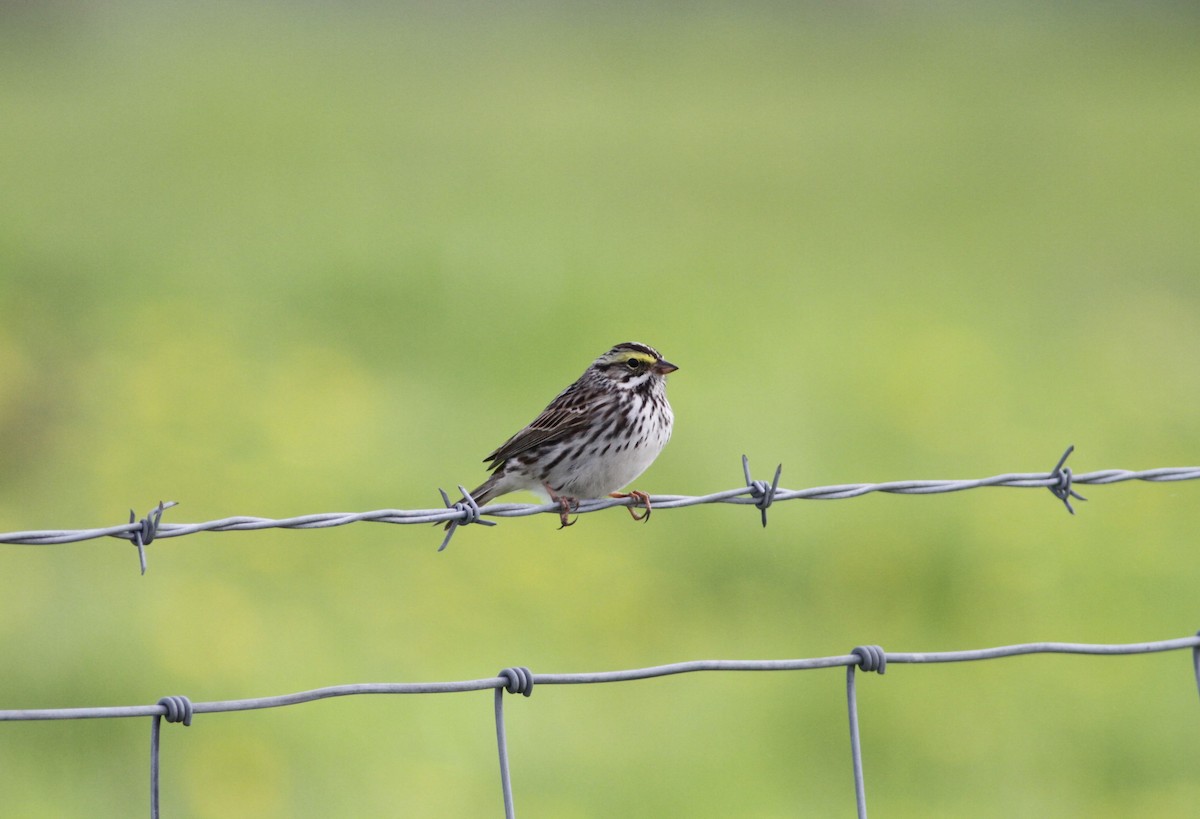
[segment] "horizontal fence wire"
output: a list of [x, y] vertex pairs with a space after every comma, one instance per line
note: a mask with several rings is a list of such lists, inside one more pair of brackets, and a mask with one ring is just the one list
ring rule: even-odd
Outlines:
[[244, 711], [291, 706], [337, 697], [377, 694], [442, 694], [494, 690], [494, 713], [505, 816], [516, 817], [507, 746], [503, 704], [503, 693], [530, 697], [536, 685], [580, 685], [624, 682], [703, 672], [795, 671], [846, 667], [846, 687], [852, 764], [858, 815], [866, 819], [866, 801], [856, 693], [856, 670], [884, 674], [888, 664], [925, 664], [971, 662], [1035, 654], [1126, 656], [1192, 649], [1192, 681], [1200, 691], [1200, 635], [1159, 641], [1123, 644], [1097, 644], [1054, 642], [1038, 642], [971, 650], [932, 652], [889, 652], [876, 645], [857, 646], [849, 654], [801, 659], [761, 660], [702, 660], [623, 670], [580, 673], [534, 673], [525, 667], [504, 668], [496, 676], [450, 682], [345, 684], [268, 697], [192, 703], [186, 696], [168, 696], [151, 705], [0, 710], [0, 722], [151, 717], [151, 817], [157, 819], [159, 807], [158, 784], [161, 719], [190, 726], [195, 715]]
[[[1137, 471], [1111, 469], [1075, 474], [1064, 463], [1075, 447], [1069, 447], [1049, 472], [1007, 473], [984, 478], [959, 480], [909, 480], [875, 483], [844, 484], [792, 490], [778, 486], [783, 466], [778, 467], [771, 482], [752, 479], [747, 458], [741, 458], [746, 483], [740, 487], [701, 496], [649, 495], [650, 506], [655, 510], [674, 509], [714, 503], [756, 506], [760, 511], [763, 527], [767, 523], [767, 509], [775, 502], [793, 500], [830, 500], [854, 498], [874, 493], [928, 495], [994, 487], [1048, 489], [1074, 515], [1071, 499], [1086, 500], [1075, 489], [1082, 485], [1104, 485], [1132, 481], [1160, 483], [1200, 479], [1200, 467], [1168, 467]], [[319, 513], [279, 519], [244, 516], [228, 517], [200, 523], [161, 523], [162, 514], [176, 502], [162, 503], [143, 519], [130, 512], [130, 522], [101, 528], [0, 533], [0, 544], [55, 545], [108, 537], [130, 540], [137, 546], [145, 573], [145, 548], [152, 540], [208, 532], [250, 531], [268, 529], [321, 529], [363, 522], [393, 524], [451, 524], [439, 551], [445, 548], [459, 526], [472, 523], [496, 525], [483, 517], [507, 518], [560, 513], [560, 504], [497, 503], [480, 508], [461, 485], [463, 500], [452, 503], [443, 490], [444, 508], [407, 510], [386, 509], [354, 513], [341, 512]], [[641, 503], [636, 497], [581, 500], [571, 511], [586, 514], [618, 506], [632, 507]]]

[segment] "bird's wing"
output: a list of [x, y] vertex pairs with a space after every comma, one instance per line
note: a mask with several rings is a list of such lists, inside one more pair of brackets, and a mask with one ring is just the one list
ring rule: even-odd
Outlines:
[[580, 390], [573, 385], [562, 393], [531, 423], [483, 459], [486, 463], [491, 462], [496, 469], [508, 459], [523, 453], [541, 444], [561, 439], [585, 428], [589, 422], [589, 412]]

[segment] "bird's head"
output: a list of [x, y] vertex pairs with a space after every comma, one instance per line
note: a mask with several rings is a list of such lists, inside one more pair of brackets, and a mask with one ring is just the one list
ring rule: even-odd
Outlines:
[[592, 365], [592, 371], [623, 389], [635, 389], [662, 382], [666, 375], [678, 369], [676, 365], [664, 360], [657, 350], [647, 345], [635, 342], [626, 342], [617, 345], [599, 357]]

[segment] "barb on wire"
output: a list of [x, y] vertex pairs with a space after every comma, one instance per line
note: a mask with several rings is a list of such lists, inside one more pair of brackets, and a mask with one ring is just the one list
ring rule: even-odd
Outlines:
[[441, 552], [446, 548], [455, 532], [459, 526], [474, 523], [490, 526], [498, 525], [493, 521], [482, 520], [480, 516], [481, 510], [478, 504], [469, 492], [461, 484], [458, 488], [464, 499], [451, 505], [448, 494], [442, 489], [438, 489], [447, 508], [453, 509], [461, 515], [462, 519], [452, 519], [447, 526], [447, 532], [437, 551]]
[[1057, 478], [1058, 482], [1048, 487], [1049, 491], [1063, 503], [1070, 514], [1074, 515], [1075, 511], [1070, 502], [1071, 497], [1084, 501], [1088, 500], [1072, 488], [1073, 473], [1070, 467], [1064, 467], [1065, 462], [1075, 449], [1074, 445], [1069, 445], [1049, 475]]
[[[669, 509], [714, 503], [753, 505], [760, 509], [765, 524], [766, 508], [782, 500], [833, 500], [859, 497], [873, 493], [909, 495], [930, 495], [988, 487], [1047, 488], [1074, 514], [1070, 499], [1085, 500], [1074, 488], [1081, 485], [1105, 485], [1134, 480], [1159, 483], [1200, 479], [1200, 467], [1171, 467], [1134, 471], [1115, 469], [1075, 474], [1064, 463], [1073, 450], [1071, 446], [1051, 472], [1007, 473], [985, 478], [961, 480], [907, 480], [877, 483], [858, 483], [789, 490], [779, 486], [780, 464], [770, 485], [750, 478], [748, 460], [742, 461], [747, 483], [741, 487], [701, 496], [649, 495], [654, 510]], [[162, 539], [204, 532], [249, 531], [274, 528], [289, 529], [329, 528], [361, 522], [396, 524], [450, 523], [450, 530], [438, 550], [443, 550], [458, 527], [473, 523], [495, 525], [483, 516], [498, 518], [560, 513], [559, 504], [496, 503], [481, 507], [464, 491], [464, 499], [451, 505], [448, 494], [441, 490], [444, 508], [411, 510], [387, 509], [356, 513], [332, 512], [277, 519], [243, 516], [186, 524], [160, 523], [161, 511], [157, 509], [141, 521], [103, 528], [72, 530], [22, 531], [0, 534], [0, 544], [52, 545], [113, 536], [136, 541], [140, 532], [143, 557], [146, 537]], [[575, 511], [588, 513], [639, 502], [636, 498], [607, 498], [580, 501]], [[162, 504], [163, 509], [176, 505]]]
[[778, 465], [770, 486], [764, 481], [757, 481], [752, 479], [748, 463], [748, 458], [744, 453], [742, 459], [743, 471], [751, 494], [756, 500], [755, 506], [760, 510], [762, 526], [765, 528], [767, 524], [767, 510], [773, 502], [777, 492], [782, 470], [782, 464]]
[[130, 537], [138, 551], [141, 573], [145, 576], [147, 565], [145, 549], [156, 537], [163, 513], [166, 509], [179, 505], [174, 501], [164, 503], [160, 501], [156, 508], [138, 522], [134, 510], [130, 510], [130, 524], [137, 523], [137, 527], [130, 533]]

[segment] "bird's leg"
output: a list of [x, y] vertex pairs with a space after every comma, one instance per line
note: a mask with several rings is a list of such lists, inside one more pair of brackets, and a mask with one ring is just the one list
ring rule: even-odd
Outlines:
[[543, 484], [552, 501], [559, 504], [560, 508], [560, 518], [561, 524], [559, 529], [575, 524], [576, 521], [569, 521], [568, 517], [572, 507], [578, 508], [578, 503], [577, 499], [562, 495], [557, 494], [547, 483]]
[[626, 507], [634, 521], [645, 521], [650, 517], [651, 511], [651, 504], [649, 495], [644, 492], [633, 490], [627, 493], [610, 493], [610, 497], [617, 498], [634, 498], [636, 503], [640, 504], [645, 507], [645, 513], [639, 516], [632, 505]]

